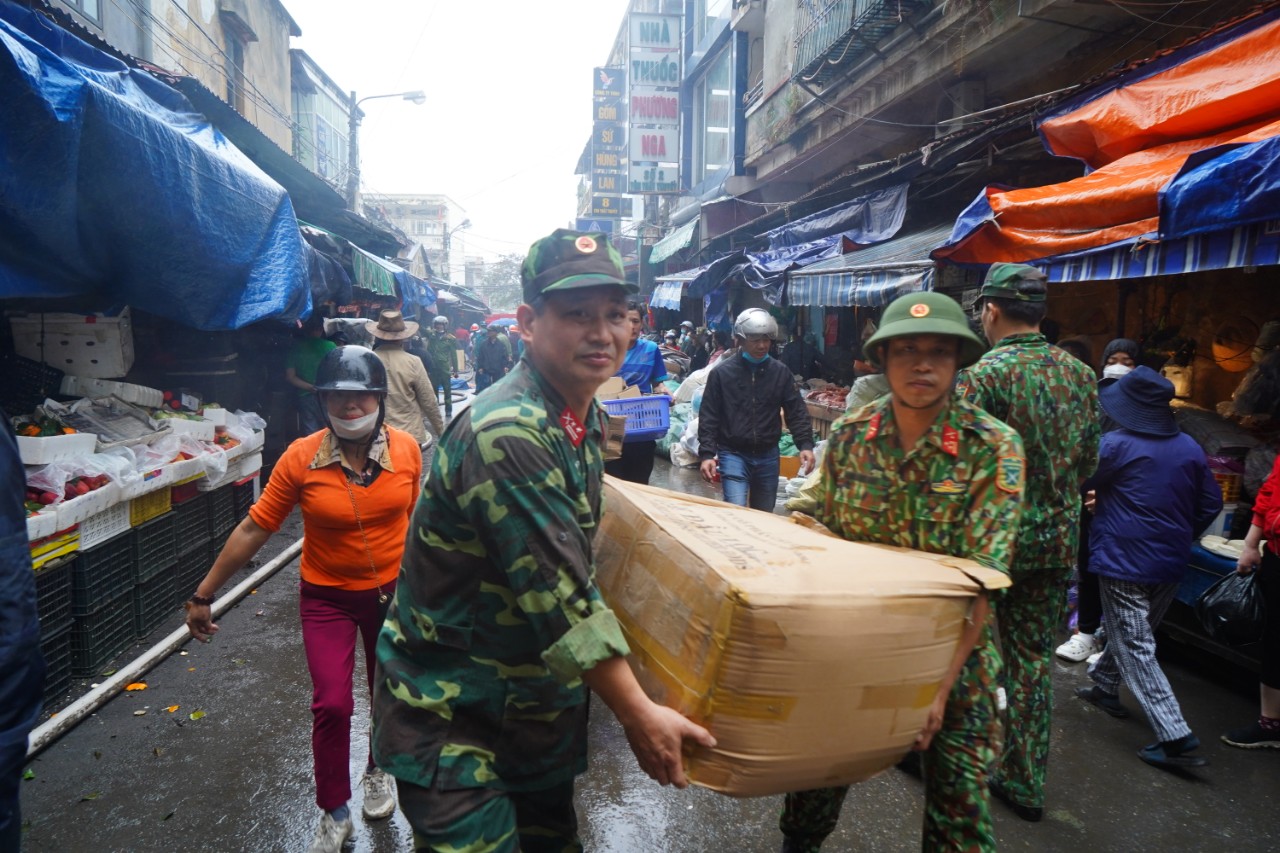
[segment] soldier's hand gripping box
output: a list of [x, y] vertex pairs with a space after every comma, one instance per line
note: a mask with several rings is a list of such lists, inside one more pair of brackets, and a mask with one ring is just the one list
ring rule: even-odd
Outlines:
[[922, 727], [979, 589], [1005, 587], [1008, 578], [969, 560], [847, 542], [772, 514], [606, 478], [606, 511], [596, 543], [597, 584], [623, 626], [632, 649], [631, 666], [649, 696], [708, 727], [719, 743], [715, 749], [698, 748], [686, 755], [686, 770], [694, 783], [734, 796], [755, 796], [862, 781], [895, 764], [908, 751]]

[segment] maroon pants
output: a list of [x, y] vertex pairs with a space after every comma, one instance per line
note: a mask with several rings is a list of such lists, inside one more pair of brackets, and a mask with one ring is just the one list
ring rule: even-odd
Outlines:
[[351, 719], [354, 711], [353, 680], [357, 632], [362, 640], [369, 690], [372, 690], [376, 643], [396, 582], [382, 586], [389, 602], [380, 604], [378, 589], [354, 591], [321, 586], [302, 581], [300, 587], [300, 609], [304, 647], [313, 687], [312, 709], [313, 717], [312, 743], [317, 805], [326, 812], [341, 807], [351, 799], [350, 762]]

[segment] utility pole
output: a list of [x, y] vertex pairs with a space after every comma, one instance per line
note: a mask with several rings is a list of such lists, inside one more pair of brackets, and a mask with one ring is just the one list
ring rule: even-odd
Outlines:
[[360, 177], [358, 135], [360, 123], [363, 114], [358, 107], [361, 103], [374, 99], [399, 97], [418, 105], [425, 103], [426, 97], [422, 90], [369, 96], [357, 100], [355, 91], [350, 92], [348, 151], [348, 161], [347, 202], [350, 210], [359, 214], [358, 203], [359, 183]]

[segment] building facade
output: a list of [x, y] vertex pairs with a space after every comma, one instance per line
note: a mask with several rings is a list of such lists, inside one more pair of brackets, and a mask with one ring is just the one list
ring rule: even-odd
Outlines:
[[466, 266], [463, 253], [456, 250], [459, 231], [469, 226], [465, 210], [448, 196], [435, 194], [366, 194], [364, 198], [365, 207], [377, 209], [384, 218], [398, 228], [411, 240], [421, 244], [422, 251], [436, 275], [456, 283], [464, 283]]

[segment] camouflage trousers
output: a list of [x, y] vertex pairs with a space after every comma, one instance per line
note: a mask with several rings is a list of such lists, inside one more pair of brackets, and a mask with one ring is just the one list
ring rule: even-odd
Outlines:
[[398, 804], [413, 830], [414, 851], [438, 853], [580, 853], [583, 849], [578, 836], [578, 824], [573, 802], [573, 781], [535, 791], [515, 792], [483, 788], [467, 788], [443, 791], [434, 785], [429, 789], [397, 779]]
[[1003, 754], [992, 772], [1015, 802], [1032, 807], [1043, 807], [1049, 746], [1052, 699], [1052, 655], [1057, 633], [1065, 609], [1071, 566], [1015, 573], [1015, 582], [995, 603], [1004, 663], [1004, 681], [1008, 706]]
[[[988, 625], [952, 687], [941, 728], [921, 757], [926, 796], [922, 841], [923, 851], [992, 851], [996, 850], [987, 783], [988, 771], [999, 753], [1001, 729], [995, 694], [1001, 659]], [[795, 853], [816, 853], [827, 836], [834, 830], [849, 787], [845, 786], [787, 793], [780, 828]]]

